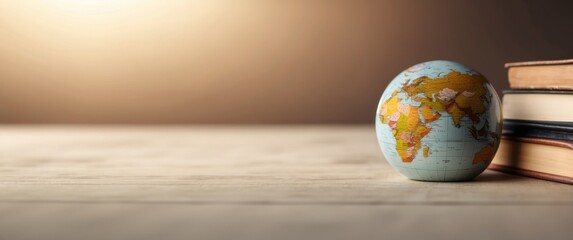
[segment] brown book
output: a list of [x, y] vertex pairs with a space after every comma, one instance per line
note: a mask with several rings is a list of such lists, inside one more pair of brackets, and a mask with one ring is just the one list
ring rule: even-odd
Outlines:
[[536, 178], [569, 184], [573, 184], [573, 141], [533, 138], [511, 138], [503, 136], [500, 146], [489, 168], [494, 170]]
[[510, 63], [505, 64], [505, 67], [508, 68], [508, 74], [509, 84], [512, 89], [541, 89], [564, 90], [573, 90], [573, 59], [567, 59], [565, 60], [535, 61]]

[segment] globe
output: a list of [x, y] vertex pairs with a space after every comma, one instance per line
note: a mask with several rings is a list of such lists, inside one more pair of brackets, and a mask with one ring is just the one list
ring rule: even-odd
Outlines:
[[438, 60], [417, 64], [403, 71], [394, 78], [383, 93], [378, 105], [375, 124], [379, 145], [387, 161], [397, 170], [410, 179], [426, 181], [465, 181], [473, 179], [485, 170], [492, 160], [499, 145], [502, 123], [500, 100], [495, 90], [485, 77], [476, 71], [462, 64], [450, 61]]

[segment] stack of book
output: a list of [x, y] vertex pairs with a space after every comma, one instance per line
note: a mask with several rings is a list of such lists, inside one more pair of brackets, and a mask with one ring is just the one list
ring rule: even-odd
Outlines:
[[503, 102], [503, 135], [499, 149], [491, 165], [490, 169], [564, 183], [573, 184], [573, 59], [568, 60], [542, 61], [511, 63], [506, 64], [511, 90], [504, 91]]

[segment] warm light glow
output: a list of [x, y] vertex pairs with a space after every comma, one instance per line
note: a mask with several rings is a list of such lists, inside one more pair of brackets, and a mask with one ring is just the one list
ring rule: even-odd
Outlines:
[[123, 10], [131, 8], [140, 6], [145, 3], [150, 1], [148, 0], [45, 0], [44, 2], [45, 4], [63, 11], [79, 13], [86, 14], [96, 14]]
[[[348, 111], [344, 110], [346, 100], [332, 101], [332, 94], [349, 87], [341, 82], [360, 76], [369, 67], [379, 68], [381, 61], [371, 61], [365, 57], [373, 51], [371, 46], [389, 47], [396, 37], [368, 37], [372, 31], [365, 23], [380, 23], [380, 28], [399, 29], [403, 28], [388, 21], [373, 21], [376, 16], [393, 16], [394, 12], [348, 1], [335, 4], [324, 4], [314, 1], [218, 0], [0, 0], [0, 121], [19, 121], [24, 118], [39, 122], [87, 121], [96, 123], [124, 121], [142, 122], [228, 122], [230, 118], [235, 121], [278, 122], [298, 121], [312, 115], [327, 120], [341, 116], [355, 118], [355, 107]], [[362, 90], [350, 88], [354, 91], [349, 94], [343, 91], [343, 98], [351, 99], [365, 94]], [[318, 107], [328, 114], [319, 115]], [[383, 56], [379, 50], [373, 54]]]

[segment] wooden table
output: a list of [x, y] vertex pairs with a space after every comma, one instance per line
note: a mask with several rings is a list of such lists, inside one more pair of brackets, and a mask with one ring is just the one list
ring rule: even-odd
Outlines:
[[386, 239], [390, 238], [443, 239], [571, 239], [573, 232], [573, 187], [566, 185], [487, 171], [474, 181], [458, 183], [433, 183], [408, 180], [389, 167], [379, 150], [372, 126], [60, 126], [5, 126], [0, 127], [0, 239], [214, 239]]

